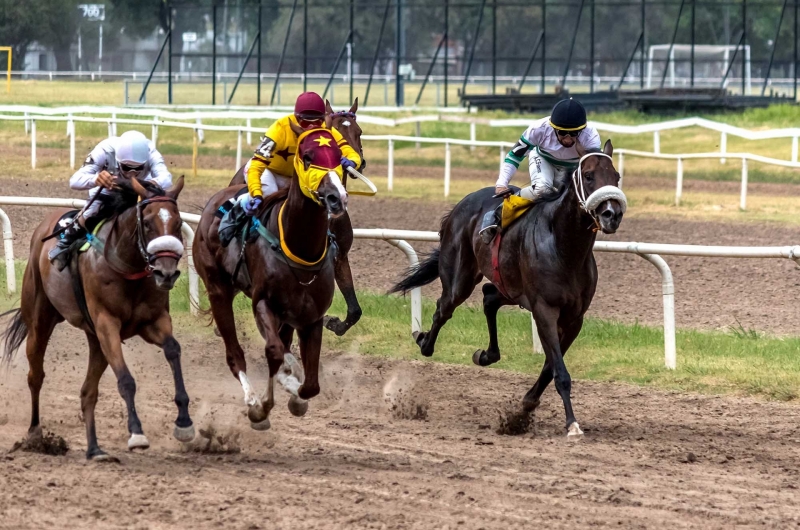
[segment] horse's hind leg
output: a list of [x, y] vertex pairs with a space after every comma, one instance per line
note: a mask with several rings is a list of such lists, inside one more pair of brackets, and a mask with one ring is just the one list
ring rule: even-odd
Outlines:
[[95, 327], [99, 341], [106, 359], [116, 376], [118, 384], [118, 391], [126, 404], [128, 416], [128, 429], [130, 436], [128, 443], [129, 450], [138, 449], [145, 449], [149, 448], [149, 442], [143, 432], [141, 424], [136, 411], [135, 402], [136, 384], [125, 362], [122, 351], [120, 334], [121, 324], [118, 320], [102, 312], [95, 320]]
[[181, 359], [181, 347], [172, 334], [172, 323], [169, 314], [165, 313], [155, 323], [141, 329], [140, 334], [145, 341], [161, 347], [170, 366], [173, 376], [175, 388], [175, 394], [174, 401], [178, 409], [178, 413], [173, 434], [178, 441], [189, 442], [195, 438], [195, 430], [188, 411], [189, 398], [185, 388], [182, 372]]
[[487, 366], [500, 361], [500, 354], [497, 333], [497, 313], [502, 306], [513, 304], [513, 302], [504, 297], [499, 291], [495, 285], [488, 283], [483, 285], [482, 291], [484, 296], [483, 301], [483, 308], [488, 327], [489, 337], [489, 347], [485, 350], [477, 350], [473, 355], [473, 362], [480, 366]]
[[85, 380], [81, 390], [81, 410], [86, 429], [87, 441], [87, 449], [86, 456], [87, 460], [104, 460], [109, 458], [107, 454], [99, 448], [96, 434], [95, 417], [95, 409], [98, 398], [98, 388], [99, 382], [108, 364], [102, 350], [100, 343], [95, 335], [87, 332], [86, 334], [89, 347], [89, 363]]
[[[471, 249], [465, 245], [453, 245], [447, 250], [457, 255], [448, 259], [443, 246], [440, 256], [440, 278], [442, 285], [442, 294], [437, 301], [437, 306], [433, 316], [431, 329], [427, 332], [418, 332], [414, 337], [421, 350], [422, 355], [427, 357], [432, 356], [439, 331], [452, 316], [455, 309], [467, 300], [482, 277], [479, 271]], [[453, 263], [451, 270], [441, 266], [443, 262]], [[468, 256], [457, 254], [469, 252]]]
[[[282, 327], [278, 319], [267, 306], [263, 299], [253, 303], [253, 313], [260, 333], [266, 342], [265, 349], [265, 354], [268, 363], [270, 379], [266, 397], [262, 404], [267, 416], [274, 405], [274, 378], [279, 377], [279, 372], [283, 364], [286, 347], [284, 340], [291, 337], [288, 332], [286, 327]], [[295, 389], [301, 385], [296, 378], [292, 377], [293, 381], [280, 381], [287, 390], [291, 392], [291, 387]], [[264, 421], [268, 425], [268, 418]]]

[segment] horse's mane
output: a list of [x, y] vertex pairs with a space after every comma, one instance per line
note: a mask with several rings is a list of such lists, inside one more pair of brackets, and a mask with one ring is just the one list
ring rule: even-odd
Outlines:
[[[139, 201], [139, 196], [133, 189], [129, 181], [122, 179], [116, 181], [117, 188], [113, 193], [109, 194], [104, 202], [104, 208], [109, 217], [117, 216], [135, 205]], [[138, 180], [139, 184], [147, 190], [152, 196], [164, 196], [167, 192], [154, 182], [150, 181]]]

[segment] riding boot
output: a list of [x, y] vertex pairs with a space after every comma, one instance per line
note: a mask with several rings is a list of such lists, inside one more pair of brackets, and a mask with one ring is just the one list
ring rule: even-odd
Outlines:
[[484, 244], [489, 245], [491, 243], [498, 231], [501, 220], [502, 207], [502, 203], [494, 209], [487, 212], [484, 216], [479, 234]]
[[240, 231], [247, 221], [247, 218], [241, 201], [236, 201], [230, 211], [224, 214], [220, 222], [218, 230], [221, 245], [226, 248]]
[[60, 235], [55, 246], [49, 253], [48, 257], [51, 263], [56, 267], [58, 271], [62, 271], [67, 266], [69, 255], [69, 247], [78, 239], [86, 234], [86, 230], [79, 223], [76, 218]]

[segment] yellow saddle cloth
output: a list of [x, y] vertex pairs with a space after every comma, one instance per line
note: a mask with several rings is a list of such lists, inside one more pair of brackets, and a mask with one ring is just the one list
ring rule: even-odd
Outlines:
[[516, 195], [507, 195], [503, 202], [501, 218], [501, 228], [505, 229], [510, 226], [529, 209], [535, 204], [535, 202]]

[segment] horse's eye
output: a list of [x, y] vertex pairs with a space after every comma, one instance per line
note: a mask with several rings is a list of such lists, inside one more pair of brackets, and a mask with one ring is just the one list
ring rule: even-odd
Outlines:
[[584, 174], [587, 180], [592, 181], [594, 180], [594, 176], [592, 172], [588, 172]]

